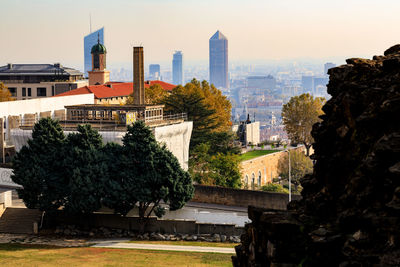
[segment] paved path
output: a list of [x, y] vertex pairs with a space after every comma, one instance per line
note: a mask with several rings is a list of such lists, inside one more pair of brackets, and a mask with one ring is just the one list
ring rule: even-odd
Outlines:
[[153, 244], [131, 243], [127, 243], [103, 242], [92, 246], [92, 247], [105, 248], [116, 248], [133, 249], [156, 250], [174, 251], [197, 252], [206, 252], [230, 254], [234, 254], [235, 252], [234, 248], [212, 247], [190, 246], [169, 245]]

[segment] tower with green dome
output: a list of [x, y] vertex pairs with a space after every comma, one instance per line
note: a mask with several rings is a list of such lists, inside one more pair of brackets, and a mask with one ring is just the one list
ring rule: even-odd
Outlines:
[[109, 82], [109, 74], [110, 72], [106, 70], [106, 56], [107, 52], [106, 48], [102, 43], [101, 45], [100, 41], [98, 37], [98, 42], [91, 48], [92, 60], [92, 71], [89, 71], [89, 85], [96, 85], [103, 84]]

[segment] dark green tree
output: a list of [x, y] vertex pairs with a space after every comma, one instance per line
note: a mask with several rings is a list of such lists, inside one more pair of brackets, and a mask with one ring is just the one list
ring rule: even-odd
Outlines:
[[35, 125], [32, 132], [32, 139], [28, 140], [28, 145], [23, 147], [16, 155], [13, 160], [13, 173], [12, 178], [14, 182], [23, 186], [23, 189], [18, 189], [18, 193], [28, 208], [37, 208], [43, 211], [54, 211], [64, 205], [63, 200], [67, 190], [68, 182], [63, 172], [64, 168], [63, 163], [64, 158], [63, 149], [65, 142], [65, 137], [59, 123], [49, 118], [42, 118]]
[[107, 177], [107, 164], [112, 164], [112, 162], [107, 163], [104, 153], [102, 151], [103, 144], [101, 135], [88, 124], [84, 125], [78, 125], [78, 133], [72, 133], [67, 136], [66, 142], [64, 148], [65, 153], [64, 166], [68, 166], [65, 170], [65, 174], [68, 178], [68, 191], [65, 197], [64, 204], [64, 209], [67, 213], [74, 214], [81, 214], [94, 212], [101, 208], [101, 201], [104, 195], [105, 180]]
[[[105, 200], [109, 208], [113, 208], [115, 212], [125, 215], [138, 204], [139, 210], [140, 228], [143, 232], [149, 217], [153, 212], [160, 218], [164, 213], [164, 207], [162, 204], [168, 205], [170, 210], [175, 210], [183, 207], [183, 205], [193, 197], [194, 188], [189, 174], [181, 168], [179, 163], [175, 156], [167, 150], [165, 146], [160, 146], [149, 128], [141, 121], [137, 121], [132, 126], [128, 126], [128, 130], [123, 139], [123, 143], [120, 165], [120, 170], [118, 174], [109, 176], [108, 179], [113, 179], [113, 187], [109, 189], [114, 191], [107, 194], [109, 198]], [[115, 146], [107, 148], [116, 152], [120, 149]]]

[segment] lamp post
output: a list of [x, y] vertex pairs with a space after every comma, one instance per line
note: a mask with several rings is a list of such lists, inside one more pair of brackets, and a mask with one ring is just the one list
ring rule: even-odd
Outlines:
[[291, 164], [290, 155], [290, 151], [288, 148], [287, 153], [288, 151], [289, 165], [288, 171], [289, 177], [289, 202], [291, 202]]

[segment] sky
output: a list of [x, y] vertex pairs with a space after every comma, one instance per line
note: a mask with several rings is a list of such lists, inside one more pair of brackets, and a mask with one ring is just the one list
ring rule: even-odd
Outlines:
[[319, 0], [134, 0], [62, 0], [0, 0], [1, 13], [0, 20], [0, 66], [9, 63], [48, 63], [61, 62], [62, 64], [83, 65], [83, 37], [90, 32], [89, 21], [91, 15], [92, 30], [105, 26], [105, 44], [107, 48], [107, 63], [132, 62], [132, 45], [144, 45], [146, 63], [170, 62], [174, 50], [182, 50], [185, 62], [208, 62], [208, 40], [219, 29], [229, 40], [229, 62], [255, 62], [303, 59], [303, 60], [324, 59], [338, 60], [351, 57], [371, 57], [400, 42], [400, 0], [337, 0], [333, 1]]

